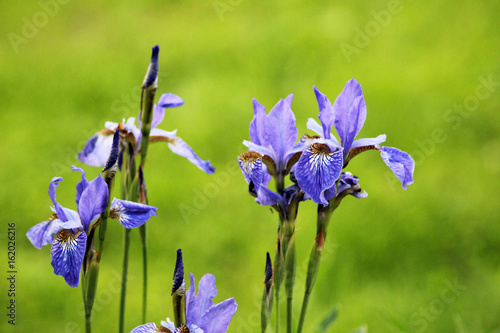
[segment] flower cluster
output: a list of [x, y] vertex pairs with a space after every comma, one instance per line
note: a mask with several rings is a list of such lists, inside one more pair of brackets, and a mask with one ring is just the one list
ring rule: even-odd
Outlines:
[[[278, 102], [274, 108], [267, 115], [263, 106], [254, 99], [254, 118], [250, 125], [250, 141], [243, 141], [250, 151], [239, 156], [239, 163], [246, 180], [250, 187], [250, 192], [257, 197], [256, 201], [262, 205], [278, 205], [283, 212], [290, 204], [290, 199], [302, 191], [304, 195], [299, 200], [311, 199], [316, 203], [325, 206], [336, 196], [349, 179], [348, 183], [353, 181], [353, 176], [342, 172], [352, 158], [362, 152], [369, 150], [378, 150], [383, 160], [401, 182], [404, 189], [413, 182], [414, 162], [410, 155], [396, 148], [379, 146], [386, 139], [386, 135], [380, 135], [374, 138], [355, 139], [366, 119], [366, 105], [361, 87], [356, 80], [350, 79], [333, 104], [314, 86], [314, 90], [318, 104], [320, 125], [313, 118], [308, 120], [307, 127], [318, 135], [312, 136], [304, 135], [297, 144], [298, 131], [295, 124], [295, 118], [291, 109], [292, 95]], [[294, 185], [288, 187], [289, 191], [283, 188], [283, 177], [290, 173]], [[278, 193], [271, 191], [267, 187], [271, 177], [276, 177]], [[340, 140], [330, 132], [334, 126]], [[357, 194], [357, 197], [363, 197], [367, 194]]]

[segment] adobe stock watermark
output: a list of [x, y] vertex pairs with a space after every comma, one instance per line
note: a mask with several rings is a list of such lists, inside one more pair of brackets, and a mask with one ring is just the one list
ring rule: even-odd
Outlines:
[[[120, 293], [121, 287], [121, 281], [122, 277], [117, 271], [113, 270], [112, 272], [112, 276], [104, 287], [104, 289], [98, 287], [92, 311], [92, 316], [104, 311], [115, 298]], [[84, 305], [80, 303], [80, 306], [76, 309], [75, 318], [80, 319], [80, 322], [70, 321], [65, 324], [64, 331], [66, 333], [84, 333], [82, 322], [85, 320], [85, 314]], [[131, 281], [135, 280], [136, 277], [132, 275], [128, 275], [127, 279], [127, 283]]]
[[[241, 333], [250, 333], [259, 332], [261, 327], [261, 302], [263, 289], [259, 288], [257, 284], [253, 284], [252, 292], [254, 296], [253, 309], [251, 313], [246, 318], [236, 315], [230, 327], [233, 327], [232, 332]], [[306, 280], [309, 260], [309, 256], [306, 256], [302, 261], [297, 263], [297, 267], [295, 281], [295, 286], [304, 285]], [[336, 243], [327, 243], [324, 244], [322, 256], [319, 262], [324, 262], [331, 260], [340, 244]], [[280, 292], [280, 308], [285, 310], [286, 302], [286, 297], [284, 288], [284, 284], [282, 284]], [[266, 332], [273, 333], [273, 325], [269, 324]], [[301, 294], [294, 293], [294, 299], [297, 298], [302, 300], [303, 295]], [[272, 309], [273, 316], [275, 319], [275, 304]]]
[[[500, 86], [500, 82], [495, 82], [492, 73], [486, 78], [481, 75], [478, 79], [479, 83], [476, 87], [473, 94], [468, 96], [460, 103], [456, 103], [451, 107], [446, 110], [443, 114], [443, 119], [445, 123], [453, 125], [450, 127], [454, 131], [460, 128], [464, 120], [470, 117], [480, 107], [481, 103], [492, 96]], [[437, 145], [441, 144], [447, 141], [448, 137], [447, 133], [448, 129], [437, 127], [432, 130], [430, 137], [422, 139], [418, 139], [414, 141], [418, 149], [409, 152], [415, 162], [416, 167], [422, 165], [425, 161], [425, 159], [435, 153]], [[394, 192], [399, 181], [390, 170], [386, 170], [384, 176], [391, 190]]]
[[41, 0], [37, 2], [40, 10], [36, 12], [30, 17], [23, 16], [21, 19], [22, 23], [22, 26], [19, 32], [20, 33], [12, 32], [7, 33], [7, 37], [15, 53], [18, 53], [20, 45], [26, 44], [31, 40], [36, 37], [40, 29], [46, 26], [49, 22], [49, 18], [53, 18], [59, 13], [60, 5], [66, 5], [70, 0]]
[[[221, 171], [217, 171], [213, 174], [213, 178], [211, 182], [207, 183], [201, 188], [196, 187], [193, 191], [192, 202], [191, 204], [181, 203], [178, 207], [181, 214], [186, 224], [190, 223], [193, 216], [198, 214], [209, 205], [210, 201], [219, 195], [224, 188], [227, 188], [230, 183], [232, 178], [237, 175], [241, 175], [242, 180], [243, 178], [239, 166], [238, 161], [234, 160], [227, 163], [226, 168]], [[243, 180], [244, 185], [246, 186], [246, 184]]]
[[437, 320], [438, 316], [442, 314], [450, 304], [456, 301], [459, 296], [467, 289], [467, 286], [460, 284], [456, 277], [453, 284], [449, 280], [444, 280], [445, 287], [441, 290], [440, 295], [431, 301], [429, 303], [426, 307], [421, 307], [419, 310], [412, 313], [409, 318], [409, 322], [412, 328], [413, 328], [419, 332], [425, 331], [429, 326], [429, 324]]
[[354, 54], [360, 54], [362, 49], [364, 49], [370, 45], [372, 39], [377, 37], [381, 34], [382, 30], [390, 24], [393, 16], [402, 13], [403, 7], [400, 0], [392, 0], [388, 2], [386, 9], [382, 9], [378, 11], [371, 11], [372, 20], [370, 20], [361, 30], [357, 25], [354, 29], [355, 34], [354, 35], [352, 44], [343, 41], [340, 45], [341, 51], [349, 64], [353, 55]]
[[212, 4], [218, 16], [221, 21], [224, 21], [224, 17], [225, 13], [229, 12], [233, 12], [236, 7], [240, 5], [243, 1], [244, 0], [214, 0]]

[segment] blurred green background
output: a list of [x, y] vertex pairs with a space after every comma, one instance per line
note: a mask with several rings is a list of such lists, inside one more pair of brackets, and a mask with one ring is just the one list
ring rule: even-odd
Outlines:
[[[158, 95], [171, 91], [186, 100], [183, 107], [168, 110], [161, 128], [177, 132], [203, 159], [210, 159], [218, 171], [208, 176], [160, 143], [150, 147], [146, 172], [150, 203], [158, 207], [158, 217], [150, 221], [150, 287], [148, 320], [158, 322], [172, 316], [170, 292], [176, 249], [183, 248], [186, 271], [194, 273], [197, 280], [208, 271], [217, 277], [218, 302], [233, 296], [240, 305], [228, 332], [260, 332], [259, 309], [266, 251], [274, 253], [277, 215], [254, 203], [236, 163], [236, 156], [246, 150], [241, 141], [249, 138], [248, 126], [253, 116], [252, 97], [256, 97], [269, 111], [280, 98], [294, 92], [293, 108], [300, 133], [305, 133], [307, 118], [317, 118], [318, 109], [312, 88], [314, 84], [333, 101], [350, 78], [356, 78], [363, 87], [369, 114], [360, 138], [387, 133], [387, 144], [411, 152], [417, 163], [414, 183], [404, 192], [376, 152], [366, 152], [350, 163], [348, 170], [360, 177], [360, 185], [370, 194], [364, 201], [348, 197], [334, 215], [325, 247], [325, 254], [312, 298], [306, 325], [309, 333], [335, 304], [340, 304], [340, 317], [328, 332], [349, 332], [366, 323], [370, 332], [500, 332], [500, 239], [497, 196], [500, 171], [500, 65], [499, 1], [286, 1], [278, 2], [239, 0], [201, 1], [43, 1], [0, 2], [0, 59], [1, 189], [0, 196], [2, 259], [0, 332], [82, 332], [81, 289], [68, 287], [60, 276], [55, 276], [50, 265], [50, 246], [37, 251], [24, 236], [27, 230], [50, 215], [47, 187], [52, 176], [64, 177], [56, 195], [63, 206], [74, 208], [75, 185], [81, 174], [69, 171], [72, 164], [85, 168], [90, 179], [101, 170], [83, 165], [74, 157], [91, 135], [102, 128], [106, 120], [114, 121], [137, 116], [141, 84], [148, 64], [152, 45], [161, 45]], [[123, 229], [115, 223], [109, 226], [95, 307], [94, 332], [117, 331]], [[301, 204], [297, 224], [298, 270], [294, 316], [297, 321], [302, 296], [305, 267], [315, 233], [315, 206], [311, 201]], [[6, 237], [8, 221], [17, 223], [17, 326], [7, 325]], [[138, 232], [133, 231], [126, 326], [129, 330], [140, 324], [141, 262]]]

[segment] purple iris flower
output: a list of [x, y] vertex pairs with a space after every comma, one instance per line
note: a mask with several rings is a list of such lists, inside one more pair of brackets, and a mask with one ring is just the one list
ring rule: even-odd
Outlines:
[[[52, 243], [51, 262], [55, 275], [62, 275], [70, 287], [78, 287], [80, 274], [86, 248], [87, 236], [93, 224], [107, 208], [108, 200], [108, 186], [101, 175], [89, 182], [86, 178], [84, 171], [72, 165], [72, 171], [81, 171], [82, 177], [76, 188], [76, 201], [77, 211], [63, 207], [56, 201], [56, 188], [62, 179], [61, 177], [54, 177], [49, 184], [49, 196], [54, 204], [53, 213], [49, 219], [34, 226], [27, 231], [27, 236], [34, 246], [39, 249], [44, 245]], [[152, 215], [156, 216], [156, 207], [136, 203], [122, 200], [114, 199], [111, 204], [110, 217], [118, 220], [125, 228], [135, 228], [145, 223]]]
[[[310, 195], [314, 202], [323, 205], [328, 205], [328, 201], [334, 196], [337, 190], [335, 184], [340, 176], [342, 171], [353, 157], [364, 151], [373, 149], [379, 151], [383, 160], [401, 182], [404, 189], [413, 182], [414, 162], [410, 155], [396, 148], [379, 146], [386, 138], [385, 133], [375, 138], [354, 139], [361, 129], [366, 118], [366, 105], [361, 87], [356, 80], [351, 79], [332, 105], [326, 96], [313, 86], [319, 107], [319, 118], [322, 126], [310, 118], [306, 126], [320, 136], [303, 138], [295, 149], [303, 151], [298, 163], [293, 168], [299, 185], [303, 191]], [[340, 138], [340, 143], [331, 133], [332, 126], [334, 126]]]
[[255, 193], [257, 197], [256, 201], [262, 205], [273, 205], [277, 203], [282, 199], [281, 195], [270, 191], [267, 187], [272, 175], [280, 179], [290, 172], [291, 167], [290, 162], [295, 153], [294, 146], [298, 136], [298, 131], [296, 127], [296, 120], [291, 108], [293, 95], [290, 95], [284, 99], [281, 99], [267, 115], [264, 106], [258, 103], [256, 99], [253, 99], [254, 117], [250, 125], [250, 135], [251, 141], [242, 142], [249, 148], [249, 152], [239, 155], [238, 159], [240, 167], [247, 182]]
[[[130, 333], [155, 333], [159, 332], [182, 333], [225, 333], [233, 316], [237, 310], [237, 304], [233, 298], [229, 298], [218, 304], [214, 304], [213, 299], [218, 294], [214, 275], [210, 274], [205, 274], [201, 279], [198, 285], [198, 294], [196, 295], [195, 279], [192, 273], [190, 275], [190, 287], [186, 293], [186, 325], [182, 324], [179, 328], [167, 317], [166, 321], [161, 321], [161, 326], [157, 327], [156, 323], [148, 323], [134, 328]], [[182, 262], [182, 253], [178, 249], [177, 256], [177, 261], [174, 276], [174, 281], [172, 290], [172, 294], [178, 292], [185, 293], [184, 272], [184, 266]]]
[[[141, 117], [139, 112], [138, 121], [138, 128], [135, 124], [135, 118], [132, 117], [125, 121], [125, 118], [122, 123], [106, 122], [105, 128], [90, 138], [83, 149], [77, 156], [80, 161], [91, 166], [103, 166], [107, 159], [112, 143], [112, 139], [115, 129], [119, 129], [124, 143], [129, 133], [133, 136], [135, 143], [135, 153], [139, 153], [140, 151], [142, 137], [140, 119]], [[162, 95], [157, 105], [154, 106], [149, 142], [165, 141], [173, 152], [188, 159], [189, 161], [208, 174], [214, 173], [215, 169], [210, 163], [199, 158], [192, 148], [179, 137], [176, 136], [176, 130], [170, 132], [156, 128], [163, 120], [165, 115], [165, 108], [169, 108], [181, 106], [185, 103], [179, 96], [169, 93]], [[123, 144], [119, 154], [122, 156], [125, 144]], [[120, 157], [119, 161], [123, 160]]]

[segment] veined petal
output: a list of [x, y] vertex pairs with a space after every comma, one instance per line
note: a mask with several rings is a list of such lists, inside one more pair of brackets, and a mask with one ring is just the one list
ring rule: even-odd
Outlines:
[[47, 220], [43, 222], [37, 224], [28, 230], [27, 237], [36, 248], [41, 249], [43, 245], [51, 244], [54, 239], [54, 234], [57, 234], [62, 227], [64, 222], [60, 220], [54, 215]]
[[109, 131], [101, 131], [92, 136], [84, 147], [82, 151], [78, 153], [77, 157], [81, 162], [91, 166], [103, 166], [106, 162], [110, 152], [113, 140], [113, 133], [109, 134]]
[[413, 183], [413, 176], [415, 165], [414, 161], [409, 154], [396, 148], [390, 147], [386, 147], [382, 146], [380, 149], [381, 156], [388, 167], [392, 170], [395, 175], [401, 182], [404, 189], [409, 185]]
[[195, 152], [180, 138], [176, 137], [173, 141], [168, 143], [168, 145], [171, 151], [181, 156], [186, 157], [189, 161], [195, 165], [200, 169], [208, 174], [212, 174], [215, 172], [215, 168], [210, 164], [210, 161], [206, 161], [199, 158]]
[[295, 176], [301, 189], [311, 197], [314, 202], [325, 206], [329, 204], [325, 198], [323, 192], [333, 186], [340, 175], [342, 169], [343, 161], [342, 148], [332, 152], [326, 144], [314, 143], [304, 151], [295, 168]]
[[[323, 137], [323, 130], [322, 126], [317, 123], [317, 121], [312, 118], [309, 118], [307, 124], [307, 128], [313, 131], [319, 135], [319, 136]], [[340, 145], [338, 141], [335, 136], [333, 136], [330, 132], [330, 137], [329, 141], [332, 141], [336, 146], [340, 147]]]
[[204, 333], [225, 333], [227, 330], [231, 320], [233, 316], [237, 310], [237, 304], [234, 299], [235, 298], [230, 298], [212, 307], [203, 315], [201, 319], [200, 326]]
[[298, 137], [298, 131], [296, 127], [296, 122], [295, 117], [288, 103], [281, 99], [270, 112], [267, 118], [266, 125], [266, 129], [267, 137], [269, 141], [269, 145], [273, 147], [274, 151], [277, 155], [275, 160], [278, 170], [284, 170], [286, 163], [284, 158], [288, 151], [293, 148]]
[[259, 187], [262, 182], [263, 174], [263, 170], [262, 155], [255, 152], [249, 152], [238, 155], [238, 162], [244, 176], [248, 184], [252, 181], [256, 187]]
[[359, 132], [363, 125], [366, 118], [366, 106], [364, 102], [363, 94], [360, 84], [354, 79], [347, 82], [343, 90], [335, 100], [333, 107], [335, 114], [335, 127], [340, 138], [342, 146], [344, 147], [344, 152], [346, 155], [354, 138]]
[[132, 333], [154, 333], [163, 332], [156, 325], [155, 323], [146, 323], [148, 324], [141, 325], [135, 328], [130, 332]]
[[180, 106], [184, 104], [184, 101], [178, 96], [174, 94], [170, 93], [166, 93], [161, 96], [158, 105], [163, 108], [167, 108], [176, 107]]
[[326, 96], [317, 89], [316, 86], [313, 86], [319, 108], [319, 118], [322, 125], [322, 136], [326, 139], [330, 139], [331, 135], [331, 128], [334, 123], [335, 119], [335, 114], [333, 110], [333, 106]]
[[51, 199], [54, 205], [55, 211], [56, 212], [58, 217], [61, 221], [66, 222], [68, 219], [65, 214], [62, 206], [57, 202], [56, 197], [56, 189], [59, 184], [59, 182], [63, 180], [61, 177], [55, 177], [53, 178], [52, 178], [50, 183], [48, 192]]
[[215, 277], [211, 274], [205, 274], [201, 279], [198, 285], [198, 294], [195, 296], [196, 291], [194, 275], [190, 272], [190, 279], [191, 283], [186, 295], [186, 322], [190, 324], [199, 324], [203, 315], [214, 305], [213, 299], [218, 293], [215, 282]]
[[82, 173], [81, 181], [77, 183], [76, 189], [77, 191], [76, 196], [76, 200], [77, 208], [82, 194], [89, 184], [89, 182], [86, 178], [85, 171], [81, 168], [75, 167], [77, 166], [73, 166], [71, 167], [72, 171], [78, 171]]
[[156, 212], [157, 208], [152, 206], [147, 205], [134, 202], [117, 199], [115, 197], [111, 205], [110, 217], [118, 220], [124, 227], [129, 228], [135, 228], [140, 226], [150, 219], [151, 216], [156, 216]]
[[80, 216], [81, 222], [86, 233], [89, 229], [90, 223], [97, 217], [106, 210], [108, 202], [108, 186], [100, 174], [94, 179], [92, 180], [82, 194], [78, 204], [78, 211]]
[[265, 107], [260, 104], [254, 97], [253, 99], [254, 117], [250, 124], [249, 132], [250, 134], [250, 138], [253, 143], [257, 145], [268, 146], [268, 141], [266, 131], [266, 120], [267, 116], [265, 111]]
[[75, 233], [66, 229], [62, 229], [52, 243], [51, 256], [51, 263], [54, 269], [54, 273], [57, 275], [62, 275], [69, 286], [74, 287], [78, 286], [79, 282], [79, 278], [85, 250], [87, 237], [86, 233], [79, 230]]

